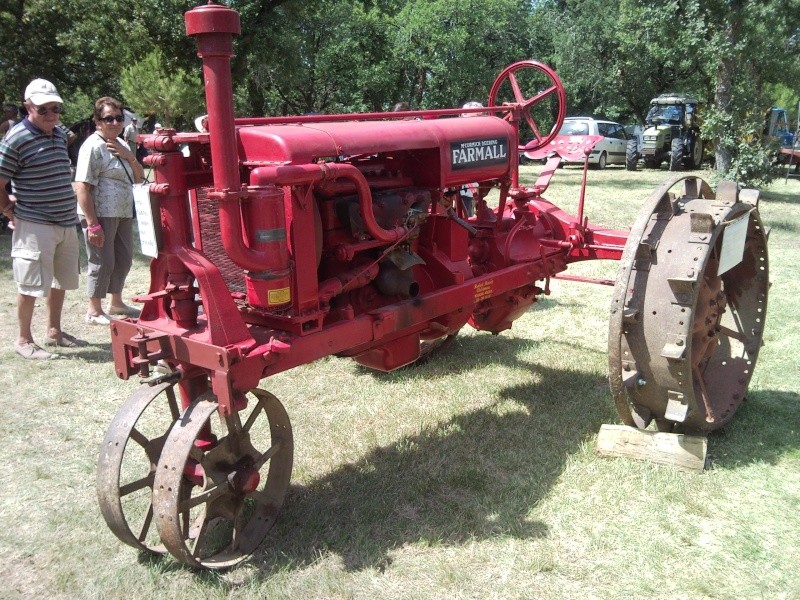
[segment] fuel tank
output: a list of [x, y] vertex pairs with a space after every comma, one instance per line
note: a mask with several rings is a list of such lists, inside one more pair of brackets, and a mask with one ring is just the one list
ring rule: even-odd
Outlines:
[[237, 128], [240, 159], [247, 165], [304, 164], [327, 161], [347, 162], [356, 158], [378, 157], [412, 179], [415, 185], [443, 188], [504, 177], [509, 174], [511, 153], [517, 151], [513, 127], [501, 118], [488, 116], [466, 118], [453, 117], [430, 120], [363, 121], [241, 126]]

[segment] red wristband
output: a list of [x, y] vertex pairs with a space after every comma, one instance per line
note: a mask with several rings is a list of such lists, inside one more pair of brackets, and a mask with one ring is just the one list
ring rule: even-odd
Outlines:
[[102, 230], [102, 225], [98, 223], [98, 224], [93, 225], [88, 227], [87, 229], [89, 233], [95, 233]]

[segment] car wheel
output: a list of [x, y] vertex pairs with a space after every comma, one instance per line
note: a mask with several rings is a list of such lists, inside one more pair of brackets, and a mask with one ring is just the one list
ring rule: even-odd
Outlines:
[[598, 160], [596, 167], [598, 170], [602, 170], [606, 167], [607, 161], [607, 156], [605, 152], [602, 152]]
[[635, 140], [630, 140], [626, 147], [626, 160], [625, 165], [627, 170], [631, 171], [635, 171], [637, 169], [638, 157], [638, 152], [637, 145]]
[[683, 139], [678, 138], [674, 138], [671, 143], [671, 150], [669, 160], [669, 171], [680, 171], [683, 165], [684, 147]]

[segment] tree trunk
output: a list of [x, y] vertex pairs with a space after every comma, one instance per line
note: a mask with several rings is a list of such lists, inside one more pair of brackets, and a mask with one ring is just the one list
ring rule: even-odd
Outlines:
[[718, 173], [727, 172], [731, 165], [733, 156], [732, 149], [723, 142], [725, 133], [724, 128], [730, 127], [730, 119], [732, 115], [732, 97], [734, 61], [731, 57], [725, 57], [720, 62], [717, 69], [714, 102], [715, 108], [720, 115], [724, 115], [728, 117], [719, 127], [715, 135], [714, 143], [715, 153], [715, 168]]
[[718, 115], [722, 118], [714, 137], [715, 153], [715, 167], [718, 173], [724, 173], [730, 169], [734, 155], [734, 148], [725, 143], [725, 139], [731, 140], [731, 136], [726, 135], [732, 126], [734, 114], [733, 97], [734, 80], [737, 61], [735, 51], [739, 39], [741, 12], [743, 0], [730, 0], [727, 18], [720, 32], [722, 53], [716, 72], [714, 105]]

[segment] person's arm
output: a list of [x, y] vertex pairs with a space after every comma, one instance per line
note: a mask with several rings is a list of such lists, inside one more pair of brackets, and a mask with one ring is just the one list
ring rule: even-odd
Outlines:
[[78, 204], [87, 222], [87, 238], [89, 243], [98, 247], [102, 247], [105, 241], [104, 232], [100, 224], [96, 213], [92, 194], [93, 186], [87, 182], [77, 181], [73, 184], [77, 197]]
[[133, 174], [134, 183], [140, 183], [144, 181], [144, 169], [137, 159], [135, 155], [126, 144], [121, 143], [117, 138], [113, 140], [107, 140], [106, 144], [110, 152], [115, 156], [129, 163], [131, 167]]
[[11, 221], [13, 221], [13, 212], [14, 206], [6, 190], [6, 184], [10, 180], [0, 177], [0, 213]]

